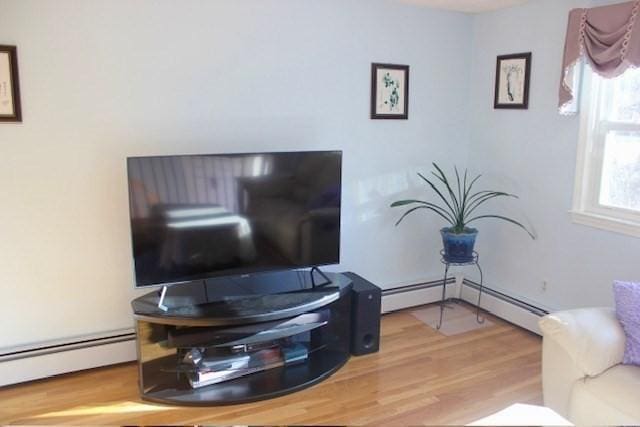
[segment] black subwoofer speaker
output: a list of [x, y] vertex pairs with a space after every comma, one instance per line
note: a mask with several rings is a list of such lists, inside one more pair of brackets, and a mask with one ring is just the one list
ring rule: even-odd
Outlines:
[[354, 355], [361, 355], [373, 353], [379, 351], [380, 341], [381, 296], [381, 289], [375, 285], [358, 275], [351, 272], [343, 273], [352, 280], [353, 285], [352, 289], [351, 326], [351, 353]]

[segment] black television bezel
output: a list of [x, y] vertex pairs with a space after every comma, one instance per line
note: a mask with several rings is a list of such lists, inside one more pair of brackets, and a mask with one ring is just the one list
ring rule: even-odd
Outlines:
[[[320, 267], [339, 264], [341, 260], [342, 216], [342, 195], [343, 191], [342, 180], [343, 150], [293, 150], [291, 151], [238, 152], [229, 153], [187, 154], [163, 155], [141, 156], [126, 156], [127, 181], [129, 229], [134, 289], [152, 287], [168, 286], [203, 281], [209, 279], [229, 277], [247, 277], [262, 274], [297, 270], [316, 267]], [[213, 272], [194, 276], [188, 279], [176, 281], [141, 284], [138, 283], [136, 269], [136, 259], [134, 251], [131, 209], [132, 203], [132, 196], [130, 187], [129, 170], [130, 166], [129, 161], [132, 159], [155, 158], [196, 157], [269, 155], [288, 154], [297, 154], [295, 153], [309, 154], [332, 153], [339, 155], [340, 166], [338, 175], [340, 186], [340, 203], [338, 227], [338, 237], [337, 262], [329, 262], [317, 264], [294, 266], [288, 268], [282, 267], [245, 269], [241, 272], [231, 274], [225, 273], [216, 274]]]

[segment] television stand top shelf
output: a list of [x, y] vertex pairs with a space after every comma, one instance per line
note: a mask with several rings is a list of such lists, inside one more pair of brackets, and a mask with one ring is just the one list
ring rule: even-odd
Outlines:
[[309, 272], [288, 271], [243, 277], [212, 279], [173, 286], [168, 289], [165, 303], [169, 309], [165, 310], [158, 308], [159, 293], [154, 291], [132, 301], [133, 313], [138, 320], [159, 321], [166, 325], [219, 326], [263, 322], [288, 318], [320, 308], [334, 302], [350, 289], [352, 280], [340, 273], [326, 273], [332, 283], [313, 288]]

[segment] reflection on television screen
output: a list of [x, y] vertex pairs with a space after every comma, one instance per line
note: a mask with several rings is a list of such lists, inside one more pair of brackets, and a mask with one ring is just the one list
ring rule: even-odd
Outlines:
[[128, 165], [131, 228], [137, 286], [180, 282], [222, 275], [229, 275], [339, 263], [341, 184], [341, 152], [293, 152], [278, 153], [181, 156], [128, 158]]

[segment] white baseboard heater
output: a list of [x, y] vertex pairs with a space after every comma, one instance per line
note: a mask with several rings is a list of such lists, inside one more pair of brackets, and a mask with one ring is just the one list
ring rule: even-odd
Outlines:
[[[506, 294], [484, 286], [480, 305], [482, 309], [500, 318], [537, 334], [541, 335], [537, 323], [540, 318], [549, 312], [545, 309], [531, 304]], [[417, 284], [382, 290], [382, 300], [383, 314], [402, 309], [437, 302], [442, 299], [442, 280], [435, 280]], [[447, 282], [446, 297], [458, 299], [476, 305], [478, 296], [479, 284], [465, 278], [460, 285], [456, 284], [454, 279], [450, 278]]]
[[0, 349], [0, 386], [4, 386], [66, 373], [136, 360], [135, 334], [132, 328], [112, 331], [62, 340], [50, 341], [42, 343], [11, 348]]
[[[52, 341], [35, 345], [0, 349], [0, 386], [4, 386], [53, 376], [66, 373], [137, 360], [135, 341], [135, 333], [133, 329], [123, 329], [64, 340]], [[484, 286], [480, 307], [496, 316], [540, 335], [537, 323], [541, 316], [548, 314], [546, 310]], [[421, 283], [382, 290], [382, 313], [388, 313], [402, 309], [441, 301], [442, 293], [442, 280], [434, 280]], [[460, 299], [475, 305], [477, 301], [479, 284], [465, 278], [459, 285], [453, 276], [447, 280], [446, 296]]]
[[[434, 280], [382, 290], [382, 314], [387, 313], [415, 306], [418, 306], [438, 301], [442, 298], [442, 293], [443, 279], [438, 280]], [[456, 282], [454, 276], [447, 279], [447, 286], [446, 295], [451, 296], [456, 287]]]

